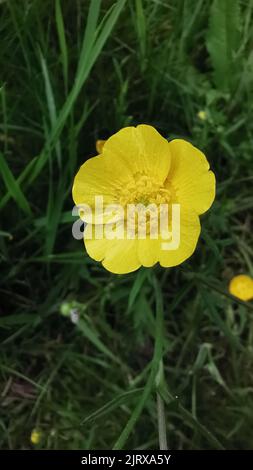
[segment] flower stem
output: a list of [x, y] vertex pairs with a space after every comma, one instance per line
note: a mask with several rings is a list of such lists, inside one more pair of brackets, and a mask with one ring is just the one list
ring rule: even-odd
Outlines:
[[165, 413], [164, 402], [159, 393], [157, 391], [157, 407], [158, 425], [159, 445], [160, 450], [168, 450], [167, 438], [166, 431], [166, 426]]
[[141, 397], [124, 428], [114, 445], [113, 450], [119, 450], [123, 448], [139, 417], [147, 401], [154, 389], [162, 362], [163, 348], [163, 334], [164, 330], [163, 325], [163, 303], [161, 290], [155, 276], [153, 274], [153, 284], [155, 292], [156, 306], [156, 316], [155, 339], [154, 352], [153, 357], [151, 363], [151, 368], [149, 376]]
[[[156, 345], [158, 342], [159, 348], [159, 353], [160, 363], [158, 369], [157, 368], [156, 383], [157, 389], [164, 379], [163, 376], [163, 361], [164, 335], [164, 318], [163, 299], [161, 289], [159, 284], [157, 280], [154, 275], [153, 282], [155, 290], [156, 308], [156, 320], [157, 324], [156, 339]], [[166, 426], [165, 411], [164, 402], [161, 396], [157, 390], [157, 408], [158, 428], [159, 444], [160, 450], [168, 450], [166, 430]]]

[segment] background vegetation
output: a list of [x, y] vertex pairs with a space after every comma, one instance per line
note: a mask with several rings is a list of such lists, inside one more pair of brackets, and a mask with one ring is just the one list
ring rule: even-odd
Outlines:
[[[202, 219], [202, 235], [195, 254], [180, 267], [166, 270], [156, 267], [154, 271], [163, 293], [166, 334], [164, 374], [168, 385], [166, 415], [169, 446], [173, 449], [253, 448], [253, 305], [237, 301], [229, 296], [227, 288], [230, 277], [241, 272], [253, 275], [252, 213], [253, 63], [253, 0], [117, 0], [92, 0], [1, 0], [0, 5], [0, 198], [1, 220], [0, 236], [1, 264], [0, 441], [1, 448], [31, 449], [30, 435], [33, 428], [39, 428], [42, 434], [38, 449], [108, 449], [114, 446], [143, 395], [153, 349], [155, 296], [150, 269], [123, 276], [112, 275], [86, 256], [82, 243], [72, 239], [71, 188], [74, 174], [84, 160], [95, 154], [95, 139], [104, 139], [127, 124], [150, 123], [169, 139], [179, 136], [191, 141], [205, 152], [217, 177], [217, 197], [214, 206]], [[134, 449], [158, 448], [155, 395], [151, 394], [124, 447]], [[80, 317], [77, 325], [67, 316], [64, 301], [75, 307]]]

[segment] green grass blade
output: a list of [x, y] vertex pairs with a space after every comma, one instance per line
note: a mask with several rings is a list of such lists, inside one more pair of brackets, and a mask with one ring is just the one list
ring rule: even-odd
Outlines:
[[[50, 79], [46, 61], [40, 49], [39, 53], [42, 71], [44, 80], [46, 97], [47, 102], [50, 121], [50, 122], [52, 129], [53, 129], [57, 121], [56, 105], [55, 102], [53, 91]], [[62, 164], [61, 150], [60, 141], [56, 141], [56, 152], [58, 163], [59, 168], [61, 168]]]
[[144, 268], [145, 269], [140, 269], [138, 272], [132, 288], [131, 289], [129, 296], [128, 305], [128, 309], [129, 311], [132, 307], [143, 285], [143, 284], [149, 275], [149, 271], [148, 270]]
[[101, 352], [111, 360], [116, 363], [120, 362], [116, 356], [107, 348], [99, 338], [97, 334], [94, 330], [88, 323], [88, 322], [83, 319], [80, 319], [77, 324], [77, 327], [80, 332]]
[[[0, 173], [2, 177], [6, 187], [9, 192], [10, 196], [14, 199], [17, 204], [27, 215], [31, 215], [32, 213], [29, 203], [21, 189], [19, 184], [13, 175], [2, 153], [0, 153]], [[3, 199], [0, 203], [0, 209], [3, 205]]]
[[97, 410], [86, 417], [84, 419], [81, 423], [83, 425], [87, 423], [87, 422], [94, 421], [104, 416], [109, 413], [110, 413], [115, 409], [122, 405], [125, 405], [130, 399], [138, 397], [143, 390], [142, 388], [136, 388], [138, 389], [131, 390], [127, 392], [125, 392], [119, 395], [104, 405], [100, 408], [97, 409]]
[[220, 450], [224, 450], [224, 447], [214, 435], [203, 425], [187, 410], [178, 402], [178, 399], [176, 399], [166, 390], [163, 388], [159, 389], [159, 393], [167, 405], [173, 404], [178, 410], [183, 419], [190, 424], [192, 428], [198, 432], [201, 435], [212, 445], [214, 449]]
[[[125, 4], [126, 0], [119, 0], [114, 6], [98, 37], [94, 44], [88, 49], [88, 53], [84, 57], [81, 53], [82, 61], [78, 67], [74, 84], [58, 116], [57, 120], [50, 136], [49, 142], [47, 142], [36, 164], [36, 166], [29, 180], [28, 184], [30, 184], [37, 178], [44, 166], [48, 158], [48, 154], [49, 148], [52, 148], [55, 144], [61, 133], [64, 127], [79, 94], [90, 73], [91, 70], [97, 59], [117, 20]], [[86, 33], [84, 36], [84, 44], [86, 40]], [[86, 28], [89, 28], [88, 23]]]
[[[17, 185], [20, 189], [21, 191], [21, 184], [23, 184], [28, 178], [28, 177], [33, 170], [35, 166], [38, 157], [34, 157], [25, 168], [18, 178], [16, 180], [14, 177], [15, 183], [14, 181], [14, 185]], [[9, 200], [12, 196], [12, 184], [11, 186], [7, 192], [3, 197], [0, 202], [0, 209], [3, 209], [8, 202]]]
[[61, 0], [56, 0], [55, 5], [55, 14], [57, 31], [61, 54], [61, 59], [63, 71], [64, 83], [65, 87], [65, 91], [67, 94], [68, 86], [68, 51], [66, 39], [65, 29], [62, 11], [61, 4]]
[[[78, 70], [80, 69], [88, 56], [95, 41], [97, 26], [98, 19], [100, 11], [101, 4], [101, 0], [91, 0], [88, 13], [87, 20], [84, 37], [78, 66]], [[78, 76], [78, 71], [77, 74]]]
[[135, 10], [134, 14], [137, 32], [138, 37], [139, 41], [140, 52], [141, 66], [142, 71], [145, 71], [147, 53], [146, 55], [147, 39], [147, 20], [142, 0], [135, 0]]

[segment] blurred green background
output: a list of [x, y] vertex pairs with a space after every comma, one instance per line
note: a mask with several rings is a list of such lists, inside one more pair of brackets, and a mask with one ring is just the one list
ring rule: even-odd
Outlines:
[[[129, 124], [148, 123], [154, 126], [167, 138], [182, 137], [192, 142], [204, 151], [217, 178], [217, 198], [211, 210], [203, 217], [201, 238], [193, 256], [179, 267], [165, 270], [158, 267], [153, 268], [163, 293], [166, 336], [164, 359], [164, 373], [168, 388], [166, 411], [168, 441], [170, 449], [250, 449], [253, 443], [253, 303], [244, 303], [229, 296], [228, 283], [232, 276], [241, 272], [253, 275], [252, 213], [253, 151], [253, 1], [225, 0], [94, 0], [0, 0], [0, 208], [1, 212], [0, 243], [1, 256], [0, 307], [1, 346], [0, 355], [0, 445], [2, 449], [112, 449], [141, 400], [153, 352], [155, 297], [150, 268], [132, 274], [119, 276], [110, 274], [86, 255], [82, 243], [73, 239], [71, 231], [73, 221], [71, 189], [74, 175], [84, 160], [96, 154], [95, 143]], [[129, 449], [158, 449], [155, 393], [151, 393], [145, 402], [144, 408], [124, 446]], [[33, 429], [38, 429], [41, 433], [38, 445], [31, 444], [30, 436]], [[71, 307], [79, 314], [79, 322], [68, 315]]]

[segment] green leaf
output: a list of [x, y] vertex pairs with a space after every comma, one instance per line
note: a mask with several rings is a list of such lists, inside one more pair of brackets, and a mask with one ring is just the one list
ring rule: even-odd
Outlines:
[[238, 0], [214, 0], [210, 10], [210, 16], [209, 27], [207, 35], [207, 46], [214, 72], [214, 78], [217, 88], [224, 92], [231, 91], [236, 83], [235, 78], [236, 72], [240, 72], [240, 68], [235, 59], [236, 52], [240, 43], [240, 9]]

